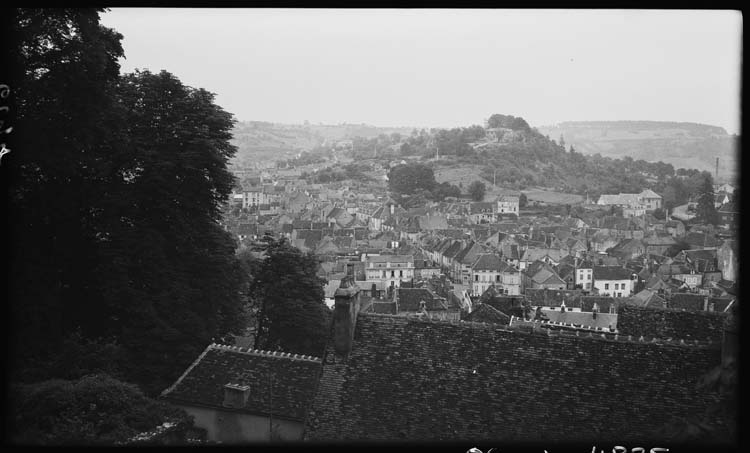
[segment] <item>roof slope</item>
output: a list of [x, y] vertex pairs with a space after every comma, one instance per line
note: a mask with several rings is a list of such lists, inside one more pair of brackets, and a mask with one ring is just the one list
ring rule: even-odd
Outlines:
[[278, 352], [259, 351], [212, 344], [198, 358], [177, 381], [174, 385], [162, 393], [163, 398], [177, 403], [218, 408], [223, 408], [224, 394], [224, 386], [229, 383], [250, 386], [250, 393], [244, 411], [256, 414], [271, 414], [275, 417], [299, 421], [303, 420], [313, 398], [321, 369], [321, 359]]
[[490, 305], [486, 304], [481, 304], [470, 313], [464, 317], [465, 321], [500, 324], [507, 325], [511, 319], [506, 313], [502, 312]]
[[[550, 336], [505, 329], [495, 324], [431, 322], [385, 315], [359, 314], [353, 346], [347, 360], [328, 351], [326, 355], [320, 386], [306, 421], [304, 437], [309, 440], [497, 440], [545, 439], [587, 441], [591, 438], [637, 439], [676, 413], [700, 410], [708, 397], [695, 390], [694, 380], [720, 360], [720, 351], [714, 350], [568, 336]], [[644, 366], [634, 375], [631, 366], [657, 361], [663, 366]]]

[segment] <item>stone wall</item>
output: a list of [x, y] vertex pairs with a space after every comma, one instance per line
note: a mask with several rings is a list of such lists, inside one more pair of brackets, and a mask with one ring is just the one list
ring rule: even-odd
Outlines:
[[692, 341], [710, 341], [720, 343], [722, 339], [723, 329], [723, 323], [726, 317], [725, 313], [718, 312], [688, 311], [628, 306], [619, 306], [617, 327], [620, 334], [625, 335], [681, 339]]

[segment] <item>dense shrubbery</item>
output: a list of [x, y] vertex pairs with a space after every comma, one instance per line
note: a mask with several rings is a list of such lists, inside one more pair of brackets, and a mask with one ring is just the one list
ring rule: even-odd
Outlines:
[[193, 424], [190, 417], [182, 410], [146, 397], [136, 386], [122, 382], [104, 374], [84, 376], [76, 380], [50, 380], [32, 384], [14, 385], [11, 392], [11, 403], [15, 410], [10, 421], [13, 443], [31, 445], [105, 445], [125, 441], [142, 432], [147, 431], [165, 422]]

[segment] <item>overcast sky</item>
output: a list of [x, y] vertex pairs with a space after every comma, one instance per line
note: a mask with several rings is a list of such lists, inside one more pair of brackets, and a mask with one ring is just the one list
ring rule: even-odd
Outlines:
[[126, 59], [121, 62], [123, 73], [136, 69], [168, 70], [189, 86], [202, 87], [217, 94], [216, 102], [241, 120], [293, 123], [364, 123], [380, 126], [454, 127], [480, 124], [494, 112], [524, 117], [533, 127], [574, 120], [653, 120], [697, 122], [725, 127], [729, 133], [739, 133], [742, 15], [731, 11], [545, 10], [437, 10], [211, 9], [115, 8], [102, 15], [102, 23], [122, 33]]

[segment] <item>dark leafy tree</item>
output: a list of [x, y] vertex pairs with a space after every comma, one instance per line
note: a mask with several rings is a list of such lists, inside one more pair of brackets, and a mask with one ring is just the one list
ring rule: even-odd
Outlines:
[[483, 201], [486, 191], [486, 187], [484, 183], [480, 181], [475, 181], [470, 184], [468, 191], [471, 197], [474, 201]]
[[409, 195], [417, 193], [420, 190], [432, 190], [436, 184], [433, 170], [427, 165], [416, 163], [411, 163], [394, 166], [390, 171], [388, 175], [389, 181], [389, 189], [393, 192], [403, 195]]
[[113, 176], [113, 156], [117, 154], [115, 144], [117, 123], [110, 114], [116, 106], [110, 92], [119, 74], [118, 58], [122, 56], [121, 35], [98, 24], [100, 10], [80, 9], [18, 9], [5, 11], [10, 15], [9, 70], [16, 118], [12, 139], [25, 150], [3, 157], [3, 164], [12, 176], [9, 186], [9, 218], [15, 220], [11, 223], [13, 265], [11, 269], [10, 308], [14, 329], [11, 342], [14, 347], [12, 357], [19, 360], [11, 369], [18, 370], [26, 359], [55, 349], [66, 335], [76, 328], [81, 301], [92, 301], [90, 309], [96, 312], [98, 303], [93, 286], [98, 283], [89, 276], [95, 264], [91, 258], [97, 249], [98, 219], [104, 211], [103, 197]]
[[76, 380], [50, 380], [32, 384], [14, 386], [12, 392], [13, 406], [17, 408], [10, 421], [12, 443], [28, 445], [111, 445], [117, 442], [125, 442], [139, 434], [153, 429], [166, 422], [192, 426], [192, 418], [183, 410], [147, 397], [134, 385], [125, 383], [104, 374], [85, 376]]
[[330, 322], [330, 311], [325, 305], [323, 287], [325, 281], [317, 276], [318, 262], [314, 255], [303, 253], [284, 239], [278, 240], [268, 237], [265, 254], [251, 285], [252, 297], [257, 300], [260, 308], [257, 341], [258, 347], [269, 350], [281, 350], [287, 352], [321, 356], [328, 338], [328, 326]]
[[718, 214], [715, 205], [715, 197], [713, 187], [713, 182], [710, 174], [705, 174], [703, 184], [698, 195], [697, 218], [704, 223], [714, 225], [718, 224]]
[[458, 198], [461, 196], [461, 192], [460, 188], [447, 182], [442, 182], [444, 183], [437, 184], [432, 191], [433, 199], [437, 201], [442, 201], [446, 198], [451, 197]]
[[97, 10], [25, 10], [15, 10], [13, 79], [18, 107], [17, 137], [29, 151], [10, 162], [17, 177], [10, 189], [11, 210], [15, 219], [13, 281], [18, 282], [11, 290], [14, 335], [16, 370], [59, 353], [64, 337], [78, 329], [84, 338], [113, 337], [126, 353], [122, 375], [151, 393], [161, 391], [178, 376], [208, 342], [243, 328], [242, 272], [234, 253], [234, 241], [219, 225], [222, 207], [235, 182], [225, 165], [236, 149], [229, 144], [232, 116], [213, 103], [213, 94], [186, 86], [170, 73], [141, 72], [119, 78], [117, 60], [122, 54], [119, 34], [100, 26]]
[[528, 202], [527, 196], [523, 193], [521, 193], [519, 197], [519, 208], [523, 208], [527, 206]]

